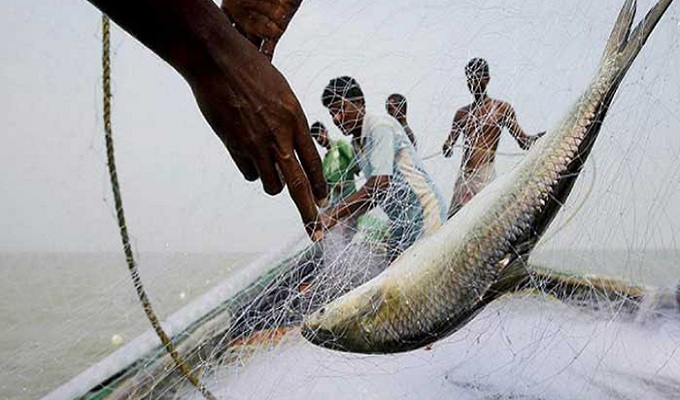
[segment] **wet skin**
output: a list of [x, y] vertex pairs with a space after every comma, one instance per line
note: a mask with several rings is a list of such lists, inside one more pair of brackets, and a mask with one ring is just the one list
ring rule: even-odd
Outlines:
[[528, 149], [535, 140], [543, 134], [529, 136], [523, 131], [518, 122], [513, 107], [508, 103], [491, 98], [487, 95], [486, 90], [490, 78], [471, 73], [468, 77], [467, 83], [470, 91], [474, 97], [474, 101], [458, 110], [455, 115], [450, 134], [443, 146], [443, 152], [446, 157], [451, 157], [453, 146], [458, 138], [462, 134], [464, 138], [464, 152], [462, 160], [461, 169], [465, 171], [471, 172], [484, 165], [494, 161], [501, 134], [503, 128], [507, 128], [510, 133], [516, 140], [522, 149]]

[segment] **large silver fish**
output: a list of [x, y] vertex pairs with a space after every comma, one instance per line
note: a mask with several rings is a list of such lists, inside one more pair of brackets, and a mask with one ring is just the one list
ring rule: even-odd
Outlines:
[[434, 235], [424, 238], [404, 253], [381, 275], [330, 303], [307, 318], [302, 329], [303, 336], [317, 345], [344, 351], [367, 353], [391, 353], [411, 350], [436, 341], [459, 329], [487, 304], [513, 286], [513, 272], [520, 272], [527, 257], [566, 199], [593, 145], [614, 95], [623, 77], [672, 0], [660, 0], [631, 33], [637, 2], [629, 0], [624, 4], [611, 33], [594, 79], [556, 128], [537, 141], [525, 158], [512, 172], [494, 182], [481, 192]]

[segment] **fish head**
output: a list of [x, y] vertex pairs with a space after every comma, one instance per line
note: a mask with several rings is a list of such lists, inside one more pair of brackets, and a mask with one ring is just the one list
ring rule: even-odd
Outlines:
[[367, 353], [374, 353], [379, 346], [375, 345], [374, 328], [384, 305], [382, 290], [379, 286], [369, 285], [358, 290], [352, 291], [324, 306], [305, 318], [302, 329], [302, 334], [307, 340], [316, 345], [331, 349], [350, 352]]

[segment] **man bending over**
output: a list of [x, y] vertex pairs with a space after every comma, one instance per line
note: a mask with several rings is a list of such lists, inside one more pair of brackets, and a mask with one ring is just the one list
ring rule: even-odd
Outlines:
[[322, 103], [329, 111], [333, 121], [342, 133], [352, 138], [352, 142], [359, 165], [366, 179], [365, 183], [357, 192], [329, 210], [322, 213], [319, 218], [320, 224], [327, 230], [339, 221], [355, 214], [362, 215], [379, 204], [390, 219], [390, 235], [388, 241], [389, 256], [391, 261], [422, 236], [430, 234], [440, 227], [445, 220], [445, 204], [432, 181], [425, 170], [402, 126], [393, 117], [367, 114], [364, 95], [359, 85], [354, 78], [343, 76], [330, 81], [324, 90], [322, 96]]

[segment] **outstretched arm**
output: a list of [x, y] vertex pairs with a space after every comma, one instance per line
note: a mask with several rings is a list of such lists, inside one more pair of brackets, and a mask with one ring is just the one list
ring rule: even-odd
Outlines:
[[394, 144], [395, 137], [393, 129], [387, 125], [381, 125], [371, 130], [364, 140], [369, 143], [371, 150], [365, 154], [366, 160], [373, 174], [367, 177], [365, 184], [354, 194], [345, 199], [337, 206], [321, 214], [318, 225], [323, 229], [328, 229], [335, 225], [338, 220], [344, 219], [353, 214], [362, 214], [374, 207], [386, 196], [391, 180], [395, 161]]
[[371, 176], [357, 192], [345, 199], [332, 209], [321, 214], [319, 224], [325, 229], [330, 229], [340, 221], [352, 215], [365, 213], [376, 206], [381, 199], [386, 194], [390, 184], [390, 176], [385, 175]]
[[286, 183], [309, 234], [313, 233], [313, 223], [318, 215], [314, 199], [324, 199], [327, 191], [319, 156], [308, 132], [307, 121], [299, 103], [285, 79], [253, 45], [240, 35], [223, 12], [210, 0], [88, 0], [107, 14], [118, 24], [176, 69], [190, 85], [201, 111], [212, 128], [227, 148], [245, 178], [252, 181], [260, 178], [265, 191], [270, 194], [278, 194]]
[[450, 133], [443, 145], [442, 151], [444, 156], [448, 158], [453, 154], [453, 147], [458, 138], [463, 130], [463, 121], [465, 113], [461, 110], [459, 110], [454, 117]]
[[534, 136], [530, 136], [525, 133], [517, 121], [516, 114], [512, 106], [508, 104], [503, 111], [504, 112], [503, 117], [504, 124], [522, 149], [527, 150], [531, 147], [536, 140], [546, 133], [542, 132]]

